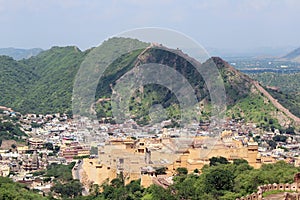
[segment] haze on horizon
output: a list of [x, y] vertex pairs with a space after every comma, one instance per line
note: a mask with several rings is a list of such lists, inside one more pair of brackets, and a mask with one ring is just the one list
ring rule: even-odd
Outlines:
[[286, 48], [290, 50], [300, 45], [299, 39], [300, 31], [297, 21], [300, 17], [300, 1], [294, 0], [220, 0], [216, 1], [204, 0], [193, 0], [187, 1], [173, 0], [119, 0], [108, 1], [86, 0], [12, 0], [8, 1], [0, 0], [0, 19], [1, 27], [0, 48], [12, 47], [21, 48], [30, 48], [39, 47], [45, 49], [55, 46], [75, 45], [82, 49], [86, 49], [97, 45], [110, 36], [129, 29], [145, 27], [159, 27], [173, 29], [186, 34], [194, 39], [206, 48], [225, 49], [235, 51], [252, 51], [256, 49]]

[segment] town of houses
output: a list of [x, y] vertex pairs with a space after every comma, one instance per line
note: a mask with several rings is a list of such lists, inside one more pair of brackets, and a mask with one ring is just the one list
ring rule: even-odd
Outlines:
[[[15, 181], [27, 184], [29, 187], [45, 193], [49, 192], [52, 185], [51, 178], [46, 180], [38, 172], [44, 170], [53, 163], [62, 164], [76, 163], [73, 169], [73, 179], [79, 179], [87, 189], [92, 184], [101, 184], [108, 179], [116, 178], [121, 172], [126, 178], [126, 182], [141, 178], [141, 183], [145, 188], [152, 184], [157, 184], [167, 188], [171, 183], [176, 169], [184, 166], [189, 172], [200, 171], [204, 165], [209, 164], [209, 158], [221, 156], [230, 161], [237, 159], [244, 159], [255, 168], [259, 168], [262, 164], [273, 163], [282, 160], [296, 166], [300, 166], [299, 152], [300, 136], [280, 133], [279, 130], [263, 131], [251, 123], [246, 123], [242, 121], [227, 120], [218, 127], [213, 128], [219, 133], [218, 137], [210, 138], [210, 131], [208, 123], [195, 123], [185, 128], [165, 128], [172, 122], [164, 121], [155, 125], [140, 127], [132, 119], [120, 124], [101, 123], [97, 120], [90, 120], [86, 118], [72, 119], [60, 114], [48, 115], [27, 114], [23, 115], [10, 110], [3, 110], [0, 116], [17, 117], [27, 137], [23, 136], [24, 142], [8, 146], [1, 146], [0, 153], [0, 176], [8, 176]], [[283, 140], [273, 141], [276, 136], [284, 138]], [[164, 169], [162, 174], [160, 169]]]

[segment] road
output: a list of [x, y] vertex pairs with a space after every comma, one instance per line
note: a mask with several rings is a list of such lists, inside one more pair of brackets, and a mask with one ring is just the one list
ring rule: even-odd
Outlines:
[[[78, 162], [77, 162], [72, 170], [73, 179], [77, 179], [81, 181], [79, 182], [83, 182], [80, 180], [82, 179], [81, 174], [83, 170], [82, 167], [83, 161], [81, 160]], [[84, 188], [82, 192], [82, 195], [85, 196], [89, 195], [89, 191], [87, 187], [83, 186]]]

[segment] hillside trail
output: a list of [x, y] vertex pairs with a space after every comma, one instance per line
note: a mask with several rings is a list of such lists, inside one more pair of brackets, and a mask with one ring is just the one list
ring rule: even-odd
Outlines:
[[0, 106], [0, 110], [5, 110], [11, 112], [12, 112], [14, 111], [10, 108], [4, 106]]
[[283, 106], [274, 98], [256, 81], [253, 81], [253, 83], [258, 90], [271, 101], [271, 102], [276, 108], [284, 113], [290, 118], [298, 125], [300, 125], [300, 118], [299, 118], [293, 114], [286, 108]]
[[262, 199], [265, 200], [284, 200], [285, 198], [284, 197], [284, 193], [281, 193], [277, 194], [273, 194], [268, 196]]

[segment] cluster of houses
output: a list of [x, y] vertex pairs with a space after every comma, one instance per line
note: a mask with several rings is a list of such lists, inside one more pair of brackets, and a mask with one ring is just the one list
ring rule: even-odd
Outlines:
[[[208, 122], [192, 123], [189, 127], [181, 128], [166, 128], [172, 121], [165, 121], [149, 126], [139, 126], [132, 119], [121, 124], [99, 123], [99, 121], [86, 118], [70, 118], [66, 115], [57, 114], [51, 115], [39, 115], [33, 114], [21, 115], [12, 111], [5, 110], [1, 115], [14, 117], [18, 117], [19, 122], [27, 136], [23, 143], [18, 143], [15, 148], [0, 149], [0, 176], [9, 176], [16, 181], [30, 183], [32, 188], [47, 191], [51, 185], [51, 181], [47, 184], [35, 173], [45, 169], [53, 163], [67, 164], [75, 160], [82, 159], [80, 174], [77, 178], [85, 185], [102, 184], [107, 178], [112, 179], [122, 172], [122, 174], [128, 176], [127, 181], [140, 178], [142, 185], [146, 187], [152, 184], [159, 184], [165, 187], [172, 183], [172, 177], [178, 167], [184, 167], [190, 172], [201, 169], [205, 164], [209, 164], [209, 158], [222, 156], [231, 161], [238, 159], [246, 159], [250, 165], [257, 168], [266, 163], [273, 163], [281, 159], [295, 165], [300, 166], [298, 158], [300, 137], [295, 135], [280, 134], [278, 130], [271, 132], [262, 131], [253, 124], [241, 121], [225, 120], [218, 126], [211, 128]], [[284, 136], [286, 140], [275, 141], [275, 146], [269, 145], [276, 135]], [[160, 169], [164, 169], [162, 174]]]

